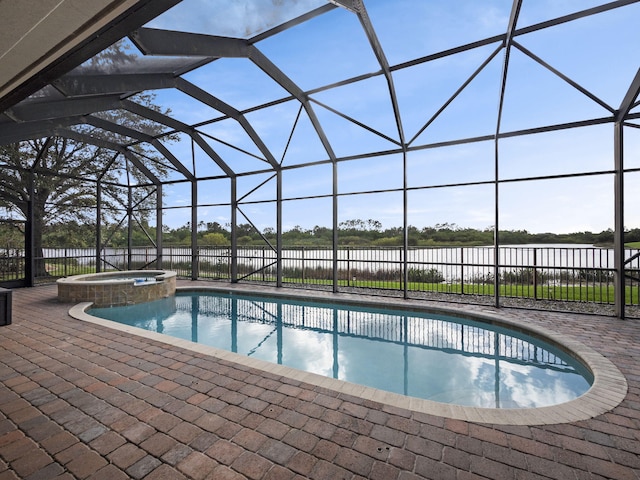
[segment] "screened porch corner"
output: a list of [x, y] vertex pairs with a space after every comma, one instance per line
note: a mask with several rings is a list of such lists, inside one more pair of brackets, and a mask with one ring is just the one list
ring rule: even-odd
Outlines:
[[[0, 478], [134, 479], [461, 479], [640, 478], [640, 329], [640, 188], [640, 66], [638, 59], [640, 0], [491, 0], [486, 2], [403, 0], [109, 0], [102, 2], [0, 2], [0, 287], [10, 288], [10, 320], [0, 327]], [[530, 424], [483, 421], [412, 409], [352, 394], [231, 360], [201, 347], [78, 320], [57, 296], [56, 280], [74, 275], [129, 270], [176, 271], [179, 285], [326, 298], [351, 298], [381, 306], [391, 302], [498, 315], [525, 328], [542, 328], [595, 350], [625, 376], [616, 386], [627, 392], [620, 404], [604, 392], [598, 402], [611, 408], [581, 421], [565, 421], [543, 407]]]

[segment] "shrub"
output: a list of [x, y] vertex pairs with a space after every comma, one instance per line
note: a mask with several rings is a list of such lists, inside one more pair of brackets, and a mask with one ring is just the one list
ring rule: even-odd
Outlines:
[[589, 282], [612, 283], [614, 282], [614, 272], [610, 271], [595, 269], [581, 269], [578, 275], [579, 279], [585, 281]]
[[443, 274], [436, 268], [432, 268], [425, 270], [415, 268], [411, 268], [408, 272], [408, 280], [411, 282], [434, 283], [441, 283], [445, 281]]

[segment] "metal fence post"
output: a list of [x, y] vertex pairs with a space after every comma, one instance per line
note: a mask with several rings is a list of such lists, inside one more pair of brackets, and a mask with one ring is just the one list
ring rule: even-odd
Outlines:
[[460, 247], [460, 262], [461, 274], [460, 278], [461, 286], [461, 293], [464, 294], [464, 286], [465, 282], [464, 281], [464, 247]]
[[404, 298], [408, 298], [408, 293], [407, 295], [408, 287], [408, 280], [409, 280], [407, 275], [405, 275], [406, 267], [407, 263], [406, 263], [404, 254], [406, 250], [404, 246], [399, 248], [400, 256], [399, 254], [400, 262], [400, 280], [399, 284], [400, 286], [400, 290], [404, 291]]
[[537, 286], [538, 288], [537, 266], [537, 250], [534, 246], [533, 251], [533, 280], [534, 296], [534, 300], [538, 300]]
[[197, 280], [199, 277], [199, 273], [200, 251], [200, 247], [198, 246], [194, 246], [196, 247], [192, 247], [192, 276], [191, 274], [192, 280]]
[[350, 258], [350, 247], [346, 246], [347, 259], [347, 263], [346, 267], [347, 273], [347, 286], [350, 287], [351, 285], [351, 277]]

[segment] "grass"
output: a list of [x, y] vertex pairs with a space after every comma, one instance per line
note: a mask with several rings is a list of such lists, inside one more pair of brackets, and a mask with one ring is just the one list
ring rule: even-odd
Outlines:
[[[613, 285], [602, 285], [538, 286], [535, 292], [532, 285], [514, 284], [500, 285], [500, 296], [504, 297], [583, 302], [589, 302], [611, 304], [615, 303], [615, 290]], [[493, 284], [464, 284], [424, 283], [412, 282], [407, 285], [409, 291], [438, 292], [443, 293], [493, 296], [495, 291]], [[343, 287], [370, 288], [393, 290], [402, 290], [403, 284], [398, 281], [355, 281], [339, 280], [338, 285]], [[636, 305], [640, 303], [638, 287], [627, 287], [625, 294], [627, 305]], [[332, 280], [313, 280], [304, 283], [320, 285], [332, 285]], [[284, 278], [283, 283], [302, 283], [300, 278]]]
[[[605, 304], [615, 304], [615, 287], [611, 284], [590, 282], [586, 284], [566, 285], [538, 285], [535, 291], [533, 285], [512, 283], [500, 285], [500, 296], [502, 297], [581, 302], [591, 302]], [[407, 290], [414, 292], [429, 292], [489, 296], [493, 296], [495, 291], [493, 284], [467, 283], [463, 285], [458, 283], [408, 282]], [[387, 280], [348, 280], [338, 280], [338, 286], [345, 287], [392, 290], [403, 290], [403, 283], [399, 281]], [[333, 280], [327, 279], [302, 278], [295, 276], [285, 276], [282, 283], [330, 286], [333, 285]], [[625, 304], [630, 305], [640, 305], [640, 287], [625, 286]], [[245, 279], [247, 280], [266, 281], [275, 283], [276, 279], [274, 275], [258, 273]]]
[[53, 277], [61, 277], [84, 274], [95, 273], [96, 271], [95, 266], [81, 265], [74, 265], [52, 264], [47, 263], [46, 268], [49, 275]]

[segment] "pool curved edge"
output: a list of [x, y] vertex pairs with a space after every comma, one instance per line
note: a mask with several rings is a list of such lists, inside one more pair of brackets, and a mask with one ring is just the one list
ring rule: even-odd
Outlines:
[[[291, 379], [333, 390], [337, 392], [416, 412], [471, 422], [504, 425], [545, 425], [575, 422], [592, 418], [608, 412], [620, 404], [627, 394], [628, 386], [625, 377], [611, 361], [586, 345], [539, 327], [524, 327], [494, 314], [471, 312], [464, 312], [460, 309], [448, 308], [424, 308], [420, 310], [469, 318], [509, 327], [542, 338], [572, 354], [590, 369], [594, 377], [593, 385], [585, 394], [571, 401], [547, 407], [512, 409], [499, 409], [463, 406], [416, 398], [331, 378], [204, 345], [103, 319], [89, 315], [86, 310], [93, 305], [90, 301], [74, 305], [69, 311], [70, 316], [83, 321], [179, 347], [195, 352], [208, 355]], [[247, 293], [227, 289], [197, 288], [178, 288], [184, 292], [198, 290], [231, 293]], [[391, 308], [407, 307], [406, 303], [385, 301], [383, 306]], [[270, 293], [259, 293], [268, 296], [280, 296]], [[338, 298], [339, 303], [345, 303], [343, 298]], [[368, 301], [357, 302], [372, 305]], [[413, 304], [409, 309], [418, 308]]]

